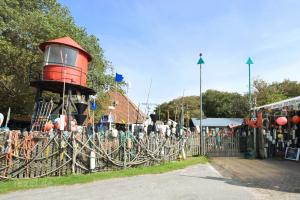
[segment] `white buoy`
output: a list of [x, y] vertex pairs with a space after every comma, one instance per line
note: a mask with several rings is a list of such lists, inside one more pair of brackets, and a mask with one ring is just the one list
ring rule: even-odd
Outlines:
[[0, 115], [0, 128], [4, 120], [4, 116], [1, 112]]
[[171, 134], [171, 130], [168, 128], [166, 132], [166, 135], [169, 137]]
[[144, 138], [144, 133], [143, 132], [139, 132], [138, 138], [141, 140]]
[[117, 138], [118, 134], [118, 130], [117, 129], [113, 129], [112, 132], [112, 137]]
[[90, 153], [90, 168], [91, 170], [95, 169], [96, 163], [96, 158], [95, 153], [96, 152], [92, 151]]
[[176, 128], [172, 128], [171, 131], [172, 134], [175, 134], [176, 132]]
[[182, 157], [184, 161], [186, 158], [186, 154], [184, 148], [182, 148]]
[[63, 131], [64, 130], [65, 122], [65, 115], [60, 115], [60, 130]]

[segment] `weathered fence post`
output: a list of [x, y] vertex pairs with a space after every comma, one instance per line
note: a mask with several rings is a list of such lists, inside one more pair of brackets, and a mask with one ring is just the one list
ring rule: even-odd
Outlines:
[[123, 156], [124, 158], [123, 161], [124, 159], [123, 166], [125, 169], [126, 167], [126, 147], [127, 135], [125, 131], [124, 136], [125, 134], [124, 141], [123, 145], [124, 143], [124, 149], [123, 147], [124, 151], [123, 154], [124, 152]]
[[74, 132], [72, 134], [72, 174], [75, 174], [76, 157], [77, 152], [76, 151], [76, 143], [75, 139]]

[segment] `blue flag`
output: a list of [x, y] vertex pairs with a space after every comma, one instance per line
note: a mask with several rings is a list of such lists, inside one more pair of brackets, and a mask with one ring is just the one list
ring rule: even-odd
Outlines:
[[96, 110], [97, 106], [96, 107], [96, 103], [97, 102], [93, 101], [91, 103], [91, 108], [94, 112]]
[[124, 78], [121, 74], [116, 73], [115, 80], [117, 82], [122, 82]]

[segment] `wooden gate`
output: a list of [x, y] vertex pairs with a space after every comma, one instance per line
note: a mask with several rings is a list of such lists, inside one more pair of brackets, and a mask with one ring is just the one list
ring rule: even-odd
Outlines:
[[206, 136], [202, 136], [202, 154], [205, 155], [213, 157], [229, 157], [240, 156], [239, 140], [239, 136], [237, 134], [231, 135], [232, 134], [228, 135], [220, 134], [222, 135], [218, 135], [212, 136], [214, 135]]

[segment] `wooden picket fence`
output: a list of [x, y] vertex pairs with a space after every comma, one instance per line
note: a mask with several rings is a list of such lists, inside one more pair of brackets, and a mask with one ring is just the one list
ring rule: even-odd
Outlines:
[[12, 131], [0, 132], [0, 179], [19, 178], [34, 178], [48, 176], [59, 176], [73, 174], [88, 173], [94, 171], [102, 171], [139, 166], [141, 165], [145, 166], [176, 160], [184, 154], [191, 156], [199, 155], [200, 143], [199, 134], [191, 134], [178, 137], [175, 135], [166, 136], [165, 134], [156, 134], [152, 133], [148, 135], [127, 133], [121, 132], [114, 138], [110, 132], [100, 133], [94, 133], [90, 128], [84, 128], [76, 132], [65, 132], [55, 131], [50, 133], [37, 132], [39, 131], [21, 133], [20, 131]]

